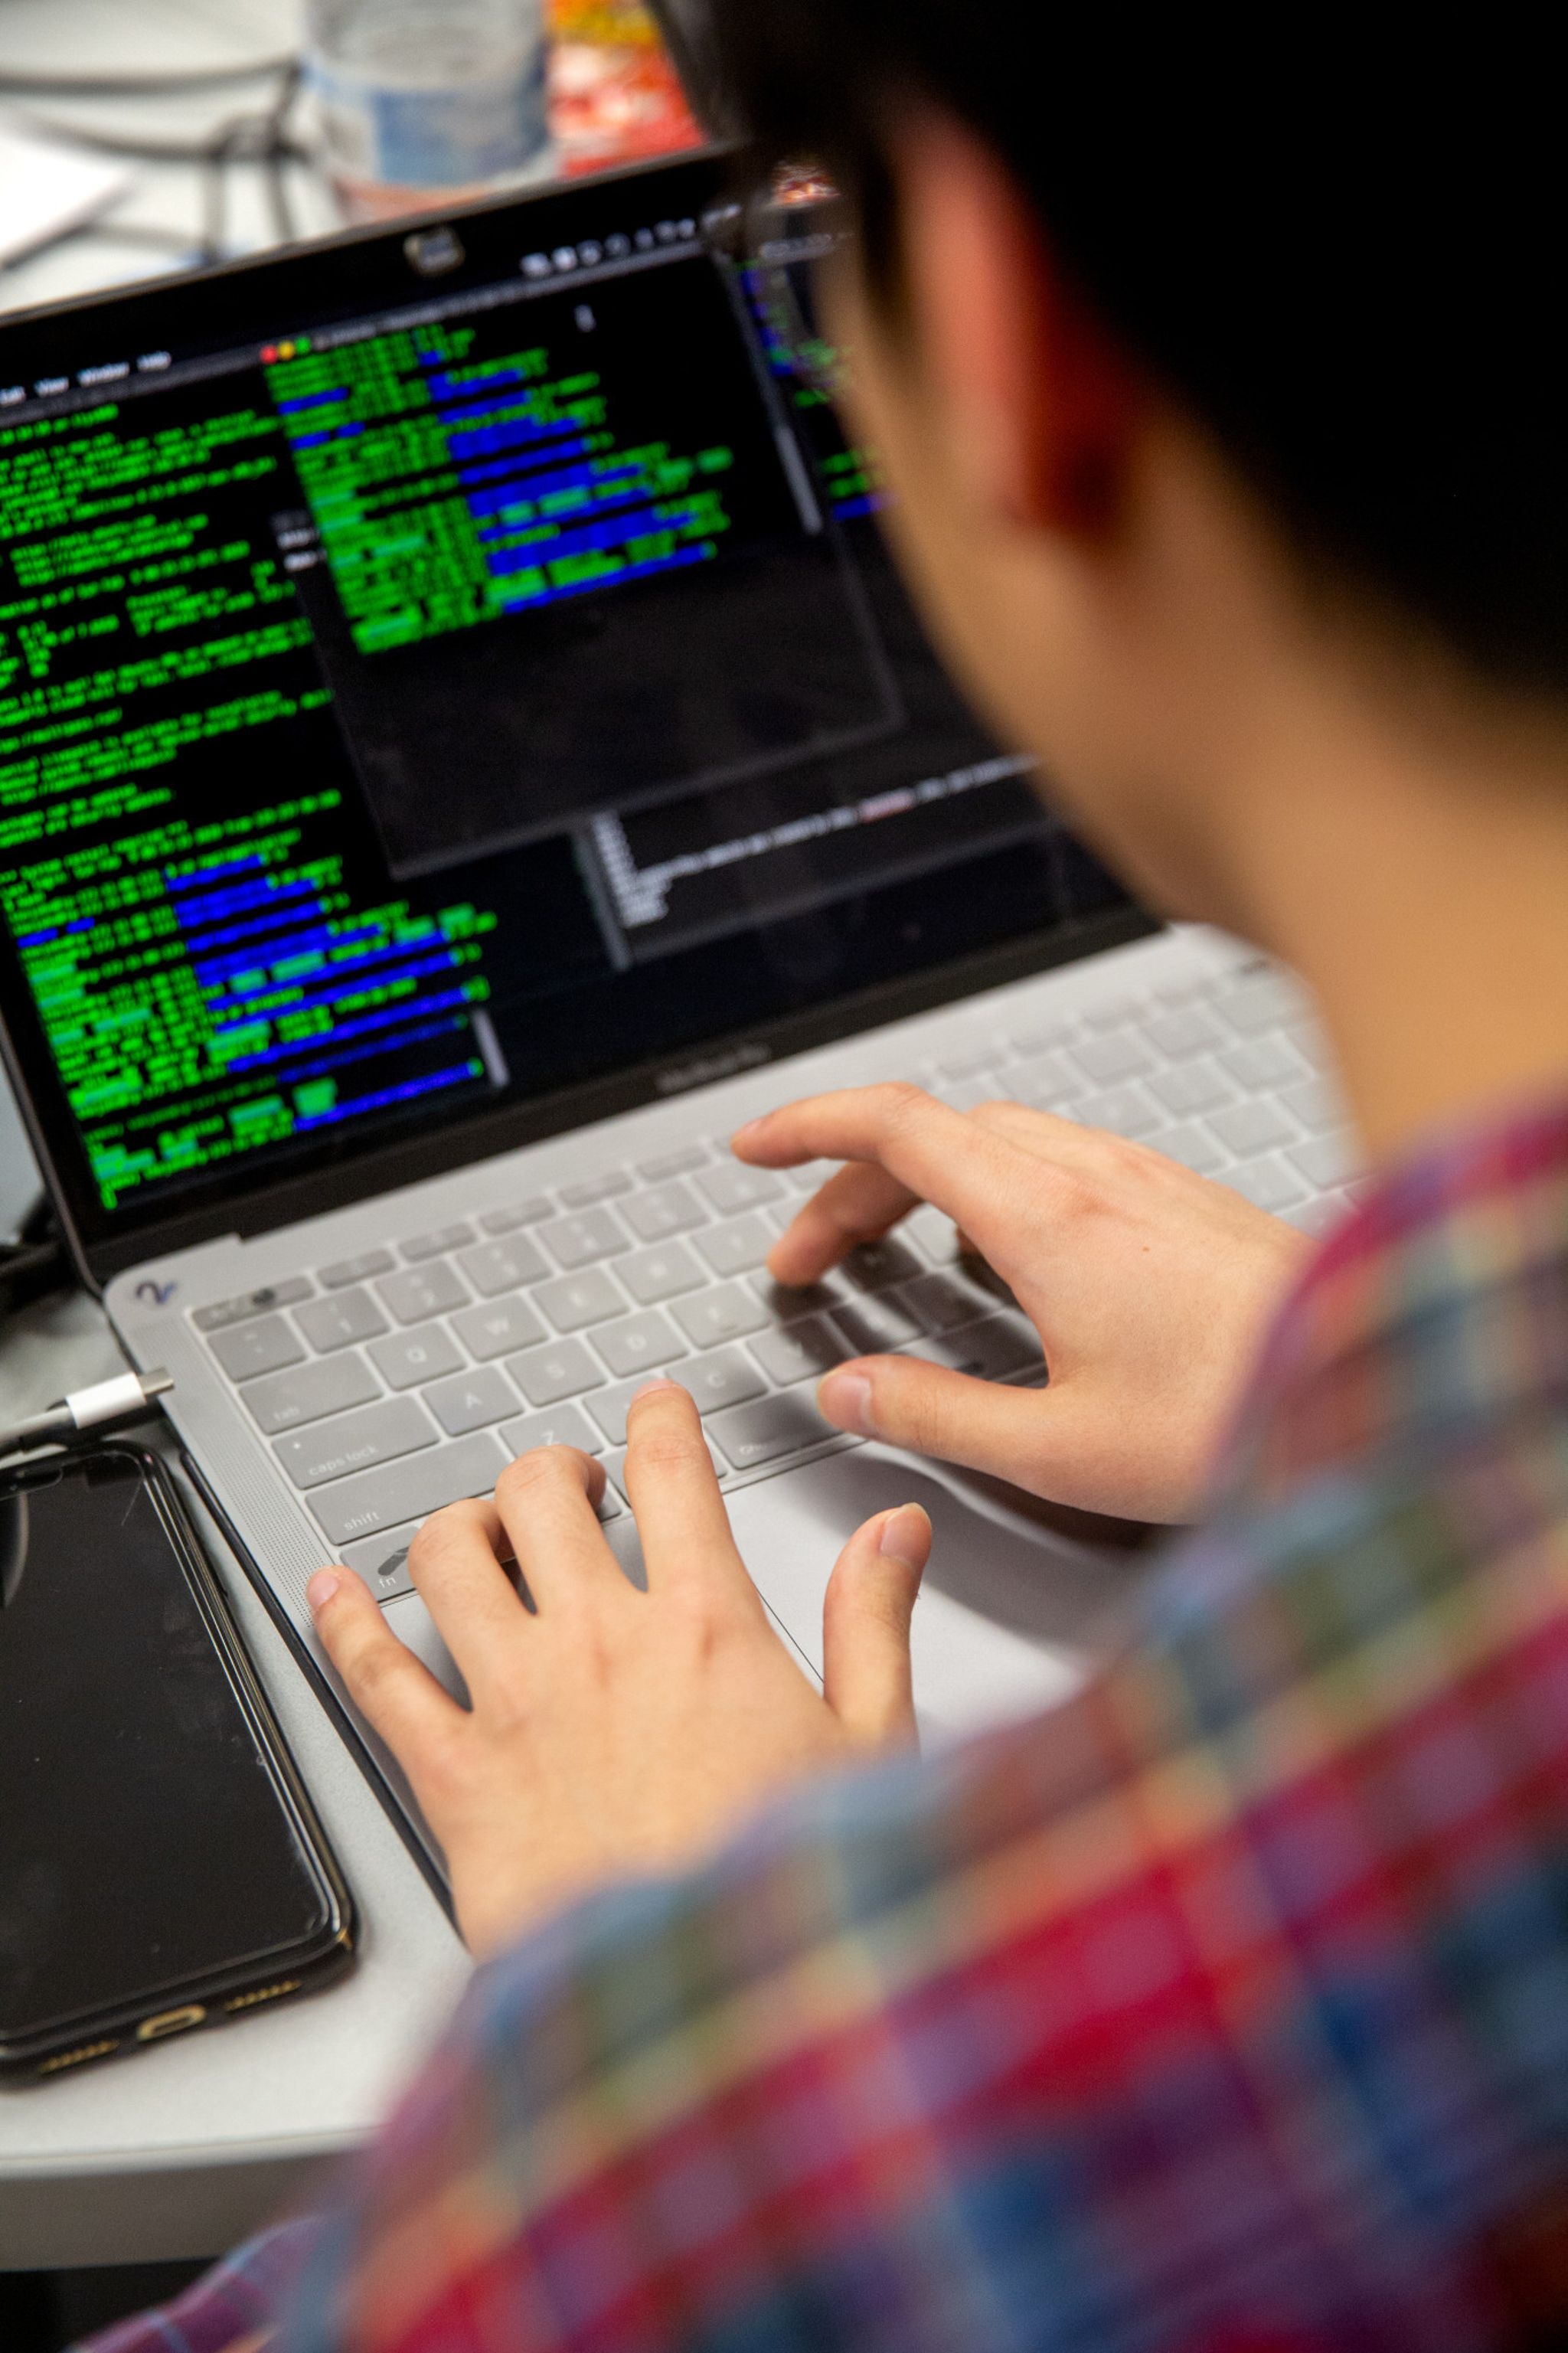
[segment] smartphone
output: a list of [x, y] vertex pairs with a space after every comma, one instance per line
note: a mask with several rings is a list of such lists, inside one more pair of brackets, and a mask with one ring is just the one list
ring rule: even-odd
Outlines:
[[243, 1651], [171, 1473], [142, 1446], [116, 1440], [0, 1472], [0, 2075], [47, 2079], [80, 2064], [249, 2012], [322, 1986], [353, 1962], [353, 1903]]

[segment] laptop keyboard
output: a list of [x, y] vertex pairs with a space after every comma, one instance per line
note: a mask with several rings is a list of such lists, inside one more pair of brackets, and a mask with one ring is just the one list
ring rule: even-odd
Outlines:
[[[623, 1514], [626, 1406], [650, 1374], [668, 1370], [696, 1397], [721, 1483], [853, 1444], [816, 1412], [813, 1385], [831, 1366], [861, 1353], [899, 1350], [994, 1380], [1044, 1377], [1037, 1335], [994, 1276], [958, 1253], [952, 1224], [928, 1208], [806, 1291], [786, 1292], [765, 1273], [766, 1254], [827, 1165], [777, 1174], [736, 1164], [722, 1139], [708, 1139], [556, 1189], [493, 1204], [468, 1219], [356, 1253], [247, 1295], [195, 1308], [191, 1319], [333, 1551], [362, 1571], [384, 1599], [409, 1590], [406, 1553], [415, 1525], [437, 1507], [489, 1490], [513, 1455], [543, 1443], [568, 1442], [604, 1458], [608, 1474], [601, 1518]], [[1310, 1231], [1345, 1207], [1352, 1145], [1298, 992], [1268, 968], [1250, 967], [1022, 1029], [918, 1073], [933, 1092], [959, 1110], [1005, 1096], [1148, 1143]]]

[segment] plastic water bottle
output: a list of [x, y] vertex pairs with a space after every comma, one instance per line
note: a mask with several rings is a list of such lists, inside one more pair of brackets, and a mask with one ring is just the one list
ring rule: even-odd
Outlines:
[[552, 165], [547, 114], [544, 0], [307, 0], [306, 48], [308, 76], [317, 100], [328, 169], [345, 212], [355, 220], [383, 217], [439, 203], [449, 194], [483, 192], [547, 175]]

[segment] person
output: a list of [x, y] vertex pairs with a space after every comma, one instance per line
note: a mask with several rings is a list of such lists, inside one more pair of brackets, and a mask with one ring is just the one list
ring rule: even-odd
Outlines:
[[[964, 1115], [898, 1085], [787, 1104], [734, 1138], [754, 1166], [842, 1162], [774, 1250], [779, 1280], [803, 1284], [924, 1200], [952, 1215], [1038, 1323], [1051, 1375], [1043, 1390], [993, 1388], [896, 1356], [842, 1366], [820, 1391], [830, 1419], [1092, 1510], [1184, 1524], [1117, 1653], [1053, 1712], [921, 1762], [911, 1750], [907, 1630], [930, 1531], [910, 1509], [860, 1530], [834, 1572], [820, 1694], [774, 1639], [734, 1549], [689, 1399], [665, 1381], [634, 1407], [627, 1472], [649, 1563], [646, 1595], [620, 1577], [594, 1518], [599, 1471], [569, 1450], [536, 1453], [421, 1533], [412, 1571], [471, 1687], [471, 1714], [447, 1701], [345, 1570], [316, 1581], [321, 1639], [408, 1774], [447, 1852], [459, 1915], [482, 1964], [444, 2043], [322, 2215], [274, 2232], [119, 2345], [331, 2353], [531, 2353], [540, 2348], [758, 2353], [1545, 2348], [1568, 2343], [1568, 466], [1554, 291], [1563, 212], [1554, 77], [1534, 23], [1511, 11], [1316, 12], [1258, 29], [1223, 11], [1091, 11], [1036, 23], [1026, 69], [1005, 0], [711, 0], [712, 29], [758, 160], [823, 158], [859, 226], [825, 291], [861, 425], [894, 490], [889, 526], [940, 642], [1004, 739], [1030, 748], [1070, 822], [1162, 911], [1227, 925], [1305, 976], [1331, 1035], [1372, 1181], [1321, 1248], [1151, 1151], [1003, 1103]], [[537, 1606], [525, 1611], [497, 1557], [510, 1546]]]

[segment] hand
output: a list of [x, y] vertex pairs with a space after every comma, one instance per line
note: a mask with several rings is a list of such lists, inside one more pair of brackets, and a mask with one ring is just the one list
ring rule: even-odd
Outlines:
[[[736, 1549], [693, 1400], [668, 1380], [651, 1385], [631, 1405], [626, 1473], [648, 1574], [646, 1594], [626, 1579], [595, 1516], [605, 1468], [568, 1447], [525, 1453], [502, 1474], [493, 1501], [454, 1504], [421, 1527], [409, 1555], [410, 1574], [468, 1686], [472, 1711], [458, 1707], [394, 1633], [364, 1584], [346, 1567], [321, 1571], [309, 1588], [317, 1631], [355, 1703], [397, 1758], [446, 1856], [460, 1926], [477, 1953], [492, 1952], [532, 1920], [595, 1883], [691, 1861], [774, 1788], [869, 1749], [914, 1737], [908, 1627], [931, 1538], [926, 1514], [912, 1504], [877, 1515], [852, 1537], [835, 1567], [825, 1602], [825, 1694], [818, 1692], [773, 1628]], [[534, 1608], [526, 1607], [501, 1563], [512, 1556]]]
[[1173, 1523], [1194, 1513], [1266, 1326], [1310, 1246], [1289, 1226], [1150, 1148], [1005, 1101], [961, 1114], [909, 1085], [888, 1085], [807, 1099], [749, 1124], [731, 1141], [738, 1158], [776, 1168], [823, 1157], [848, 1162], [810, 1198], [768, 1258], [769, 1270], [782, 1285], [814, 1283], [858, 1244], [881, 1237], [923, 1200], [946, 1212], [1012, 1290], [1037, 1329], [1050, 1372], [1045, 1390], [994, 1386], [899, 1355], [858, 1359], [828, 1374], [818, 1388], [820, 1410], [836, 1425], [1005, 1478], [1054, 1502], [1114, 1516]]

